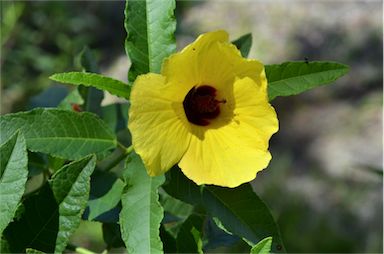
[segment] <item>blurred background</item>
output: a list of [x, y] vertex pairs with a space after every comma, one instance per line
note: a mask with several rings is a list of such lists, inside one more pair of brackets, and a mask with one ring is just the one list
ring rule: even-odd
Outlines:
[[[227, 1], [208, 1], [178, 1], [176, 12], [178, 24], [176, 34], [179, 49], [193, 40], [201, 33], [217, 29], [226, 29], [233, 40], [250, 31], [254, 37], [250, 56], [268, 64], [307, 59], [311, 61], [332, 60], [347, 64], [351, 67], [349, 74], [331, 85], [318, 88], [300, 95], [275, 99], [272, 103], [276, 110], [280, 121], [280, 130], [271, 140], [272, 163], [252, 181], [254, 188], [271, 209], [279, 225], [288, 252], [338, 252], [383, 253], [383, 138], [382, 134], [383, 76], [383, 13], [382, 1]], [[55, 84], [48, 79], [52, 73], [81, 70], [76, 57], [86, 44], [95, 54], [103, 74], [125, 81], [129, 62], [124, 51], [125, 32], [123, 25], [124, 1], [30, 1], [1, 1], [1, 114], [26, 110], [39, 106], [51, 107], [57, 105], [69, 91], [69, 87]], [[100, 223], [94, 222], [83, 223], [72, 241], [95, 251], [103, 251], [103, 246]], [[107, 96], [103, 104], [113, 103], [114, 98]]]

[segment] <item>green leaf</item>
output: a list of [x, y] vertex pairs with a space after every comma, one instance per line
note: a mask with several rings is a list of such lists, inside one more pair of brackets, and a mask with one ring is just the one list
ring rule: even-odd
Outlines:
[[220, 220], [225, 229], [243, 238], [248, 242], [254, 244], [266, 237], [272, 236], [274, 241], [272, 246], [273, 252], [280, 252], [283, 250], [283, 246], [278, 228], [268, 208], [252, 189], [251, 184], [244, 184], [236, 188], [228, 188], [213, 186], [206, 186], [203, 190], [202, 197], [204, 206], [210, 214]]
[[24, 135], [27, 144], [27, 148], [34, 151], [50, 154], [54, 156], [69, 159], [78, 159], [83, 157], [92, 153], [101, 153], [116, 146], [116, 140], [112, 131], [108, 129], [107, 125], [95, 115], [87, 112], [81, 113], [63, 110], [53, 109], [43, 109], [41, 108], [30, 111], [0, 116], [0, 144], [11, 136], [19, 129]]
[[186, 219], [190, 216], [193, 211], [193, 206], [187, 203], [181, 201], [169, 195], [165, 192], [164, 191], [160, 191], [160, 201], [163, 208], [165, 212], [167, 212], [181, 219]]
[[114, 248], [124, 247], [124, 243], [121, 237], [120, 226], [116, 223], [103, 223], [102, 225], [103, 239], [104, 241], [107, 245], [107, 249]]
[[163, 59], [175, 51], [176, 47], [174, 34], [176, 27], [176, 23], [174, 15], [175, 4], [175, 0], [162, 0], [160, 4], [157, 0], [136, 0], [132, 1], [127, 1], [125, 12], [125, 27], [127, 34], [125, 45], [126, 52], [132, 63], [129, 71], [128, 78], [130, 83], [134, 81], [138, 75], [150, 72], [155, 73], [159, 73]]
[[115, 103], [117, 104], [113, 104], [107, 105], [102, 107], [102, 118], [108, 125], [112, 130], [118, 131], [123, 130], [127, 130], [127, 124], [128, 112], [129, 104], [123, 103]]
[[168, 194], [182, 201], [195, 205], [202, 205], [212, 217], [216, 217], [227, 231], [237, 235], [253, 245], [262, 239], [269, 236], [273, 236], [273, 252], [279, 252], [285, 251], [281, 239], [279, 230], [269, 210], [260, 198], [253, 191], [250, 184], [244, 184], [236, 188], [226, 188], [214, 186], [198, 186], [190, 180], [184, 176], [179, 168], [176, 166], [167, 173], [167, 181], [163, 188]]
[[80, 224], [81, 216], [86, 206], [89, 195], [90, 185], [90, 177], [96, 165], [96, 159], [93, 155], [66, 165], [54, 174], [51, 181], [51, 185], [54, 196], [59, 206], [59, 229], [56, 241], [55, 253], [62, 253], [65, 248], [70, 237]]
[[78, 89], [74, 89], [63, 99], [57, 107], [60, 109], [73, 110], [72, 105], [74, 104], [79, 105], [79, 106], [84, 104], [84, 100], [83, 99], [79, 93]]
[[[190, 217], [193, 212], [194, 208], [193, 206], [189, 204], [179, 200], [167, 194], [164, 190], [160, 189], [159, 191], [160, 195], [160, 202], [164, 210], [165, 214], [164, 218], [162, 222], [163, 227], [167, 232], [162, 236], [167, 236], [168, 233], [175, 238], [186, 220]], [[174, 239], [175, 247], [174, 253], [176, 251], [176, 239]], [[167, 249], [164, 250], [167, 251]]]
[[100, 215], [112, 209], [117, 206], [121, 199], [121, 196], [123, 192], [124, 188], [124, 183], [121, 179], [116, 179], [109, 190], [102, 196], [88, 201], [89, 210], [90, 210], [88, 217], [88, 220], [93, 220]]
[[27, 254], [44, 254], [44, 252], [41, 252], [41, 251], [30, 248], [27, 248], [26, 251]]
[[202, 248], [202, 238], [201, 233], [203, 226], [203, 218], [197, 215], [191, 215], [182, 225], [178, 233], [176, 240], [176, 247], [178, 253], [203, 253]]
[[333, 82], [340, 77], [344, 75], [349, 71], [349, 67], [346, 65], [334, 62], [322, 62], [288, 62], [278, 65], [266, 65], [265, 68], [266, 74], [268, 81], [268, 95], [270, 101], [279, 96], [286, 96], [298, 94], [315, 87]]
[[86, 72], [99, 73], [99, 69], [97, 63], [96, 65], [96, 60], [94, 55], [88, 46], [84, 46], [84, 47], [78, 56], [79, 63], [82, 68], [82, 70]]
[[9, 249], [10, 247], [8, 241], [5, 239], [4, 239], [3, 235], [1, 235], [0, 242], [0, 253], [10, 253], [10, 249]]
[[2, 50], [2, 57], [4, 57], [6, 52], [8, 51], [6, 45], [5, 47], [6, 42], [10, 39], [13, 33], [17, 31], [18, 24], [20, 24], [18, 22], [22, 16], [23, 12], [25, 9], [26, 4], [23, 2], [4, 2], [6, 1], [2, 2], [0, 13], [1, 11], [1, 21], [0, 42]]
[[[77, 89], [84, 100], [83, 110], [94, 113], [100, 116], [101, 114], [101, 103], [104, 98], [104, 92], [93, 87], [89, 87], [81, 85], [79, 85]], [[83, 72], [99, 73], [99, 69], [96, 63], [95, 57], [89, 48], [85, 46], [78, 56], [81, 67]]]
[[181, 170], [178, 166], [174, 166], [173, 168], [166, 173], [167, 180], [165, 184], [161, 187], [170, 195], [175, 198], [190, 204], [193, 205], [197, 205], [201, 203], [201, 195], [202, 187], [197, 186], [196, 184], [187, 178], [185, 176], [181, 171]]
[[131, 87], [127, 84], [121, 81], [108, 77], [99, 74], [86, 72], [69, 72], [65, 73], [60, 73], [54, 74], [48, 78], [52, 80], [59, 82], [68, 84], [89, 86], [94, 87], [98, 89], [107, 91], [112, 94], [128, 99], [130, 94]]
[[171, 234], [165, 229], [164, 224], [161, 224], [160, 231], [160, 235], [162, 243], [163, 241], [164, 253], [176, 253], [177, 251], [176, 245], [176, 241], [175, 237]]
[[4, 238], [8, 241], [10, 252], [17, 253], [25, 252], [25, 248], [31, 248], [50, 253], [54, 252], [56, 239], [59, 225], [58, 226], [59, 218], [58, 206], [53, 194], [50, 186], [47, 182], [36, 194], [30, 196], [23, 201], [24, 208], [20, 218], [17, 218], [12, 222], [8, 226], [4, 231]]
[[126, 189], [123, 194], [122, 199], [122, 210], [120, 214], [120, 225], [123, 239], [127, 248], [128, 253], [163, 253], [163, 248], [159, 233], [160, 224], [163, 217], [163, 209], [159, 202], [158, 188], [164, 181], [164, 176], [150, 177], [147, 173], [140, 157], [134, 153], [129, 155], [130, 162], [128, 163], [124, 173], [124, 177], [126, 182]]
[[250, 253], [253, 254], [269, 254], [271, 251], [272, 241], [272, 237], [268, 237], [266, 238], [265, 238], [259, 242], [254, 246], [252, 248]]
[[[89, 198], [88, 202], [88, 206], [82, 218], [86, 220], [90, 220], [109, 223], [117, 223], [119, 220], [119, 215], [121, 208], [121, 196], [124, 189], [125, 183], [113, 172], [105, 171], [104, 172], [101, 161], [98, 165], [98, 170], [93, 173], [91, 179], [91, 186]], [[123, 168], [126, 165], [122, 165]]]
[[25, 140], [23, 136], [19, 131], [10, 138], [10, 139], [0, 146], [0, 205], [0, 235], [13, 218], [23, 194], [25, 190], [25, 185], [28, 175], [27, 163], [28, 165], [28, 157]]
[[252, 35], [253, 34], [250, 33], [246, 34], [231, 42], [240, 50], [242, 56], [244, 57], [248, 57], [252, 44]]

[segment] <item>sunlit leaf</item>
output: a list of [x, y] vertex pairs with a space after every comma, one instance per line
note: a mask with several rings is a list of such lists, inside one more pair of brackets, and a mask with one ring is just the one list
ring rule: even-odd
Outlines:
[[81, 113], [63, 110], [53, 109], [43, 109], [41, 108], [30, 111], [0, 116], [0, 143], [4, 142], [19, 129], [24, 135], [29, 150], [46, 153], [59, 157], [69, 159], [78, 159], [92, 153], [101, 153], [116, 146], [116, 140], [112, 131], [108, 128], [106, 124], [95, 115], [87, 112]]
[[272, 241], [272, 237], [268, 237], [266, 238], [265, 238], [259, 242], [254, 246], [253, 246], [251, 250], [251, 254], [269, 254], [271, 251]]
[[163, 215], [163, 209], [159, 202], [158, 188], [164, 181], [164, 176], [150, 177], [147, 173], [143, 164], [140, 158], [137, 154], [129, 154], [129, 161], [124, 172], [124, 176], [126, 183], [126, 188], [122, 197], [122, 210], [120, 214], [120, 222], [122, 237], [125, 243], [128, 253], [163, 253], [163, 246], [159, 234], [159, 230]]
[[266, 65], [265, 68], [266, 74], [268, 81], [268, 95], [270, 101], [279, 96], [284, 96], [295, 95], [316, 87], [319, 86], [331, 83], [345, 74], [349, 71], [349, 67], [346, 65], [334, 62], [288, 62], [278, 65]]
[[133, 82], [138, 75], [150, 72], [159, 73], [163, 59], [175, 51], [176, 47], [174, 34], [176, 27], [176, 23], [174, 15], [175, 4], [175, 0], [162, 0], [161, 2], [154, 0], [136, 0], [132, 1], [127, 1], [125, 12], [125, 26], [127, 33], [125, 45], [126, 52], [132, 63], [128, 75], [129, 82]]
[[75, 85], [82, 85], [87, 86], [94, 87], [98, 89], [107, 91], [112, 94], [125, 98], [129, 99], [130, 91], [131, 87], [127, 84], [121, 81], [108, 77], [99, 74], [86, 72], [69, 72], [65, 73], [58, 73], [48, 77], [52, 80], [62, 83], [70, 84]]
[[25, 185], [28, 175], [27, 162], [28, 164], [28, 158], [25, 139], [21, 133], [18, 132], [10, 138], [10, 139], [0, 146], [0, 205], [0, 236], [5, 228], [13, 218], [25, 189]]
[[44, 252], [30, 248], [27, 248], [26, 251], [27, 254], [44, 254]]
[[89, 195], [90, 183], [90, 176], [95, 168], [96, 162], [95, 156], [89, 156], [81, 160], [70, 163], [61, 168], [52, 178], [51, 185], [54, 196], [59, 206], [59, 228], [56, 241], [55, 253], [62, 253], [64, 250], [71, 235], [79, 226], [82, 214], [86, 206]]

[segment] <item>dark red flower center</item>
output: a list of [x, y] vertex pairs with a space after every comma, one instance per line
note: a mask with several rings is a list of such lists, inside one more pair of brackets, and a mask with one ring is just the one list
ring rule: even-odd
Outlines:
[[216, 100], [216, 89], [212, 87], [207, 85], [202, 85], [204, 86], [194, 87], [189, 91], [184, 100], [183, 103], [184, 110], [187, 117], [188, 121], [194, 124], [202, 126], [207, 126], [210, 122], [209, 120], [215, 119], [220, 113], [220, 103], [225, 103], [225, 100]]

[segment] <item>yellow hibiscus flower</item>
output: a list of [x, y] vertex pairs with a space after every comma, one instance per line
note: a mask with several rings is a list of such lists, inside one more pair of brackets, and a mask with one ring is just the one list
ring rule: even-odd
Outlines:
[[267, 90], [267, 82], [263, 64], [255, 60], [242, 58], [238, 49], [228, 42], [228, 34], [224, 31], [216, 31], [201, 35], [192, 43], [178, 53], [172, 55], [163, 62], [161, 74], [149, 73], [138, 77], [133, 85], [130, 100], [129, 122], [128, 126], [132, 136], [132, 145], [142, 159], [150, 176], [161, 175], [177, 163], [186, 176], [198, 184], [211, 184], [229, 187], [235, 187], [256, 178], [257, 172], [267, 167], [271, 158], [268, 148], [269, 139], [278, 129], [278, 121], [275, 111], [268, 101]]

